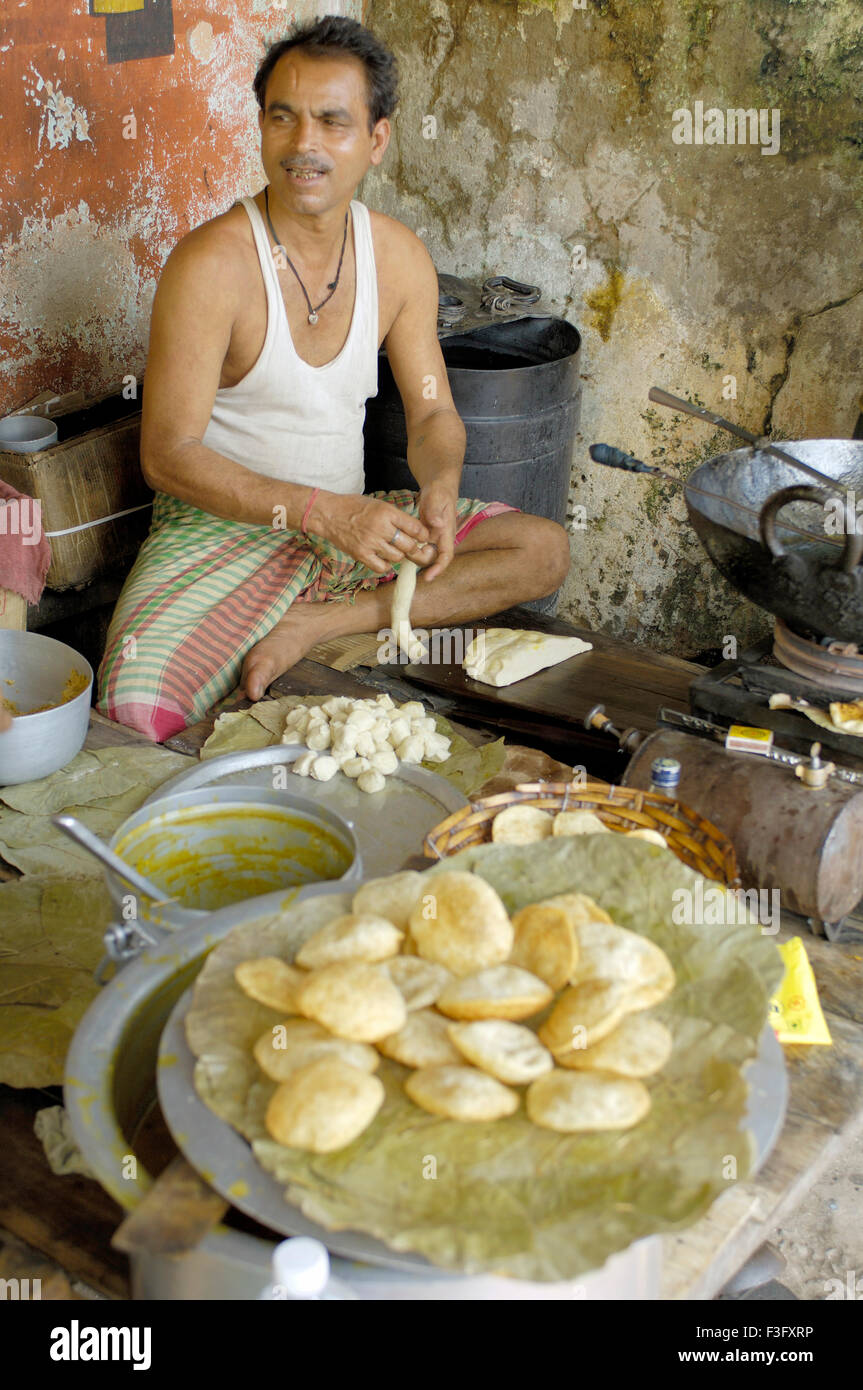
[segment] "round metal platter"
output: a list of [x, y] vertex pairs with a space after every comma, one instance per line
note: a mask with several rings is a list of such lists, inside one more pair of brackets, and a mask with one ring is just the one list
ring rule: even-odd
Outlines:
[[[393, 873], [404, 861], [420, 852], [425, 835], [450, 814], [468, 805], [467, 799], [444, 778], [418, 765], [401, 763], [381, 792], [372, 794], [361, 791], [354, 781], [339, 773], [326, 783], [286, 773], [287, 790], [317, 802], [351, 823], [360, 849], [364, 878]], [[277, 744], [262, 749], [243, 751], [205, 760], [161, 786], [144, 804], [149, 804], [176, 793], [225, 785], [274, 790], [274, 767], [286, 767], [308, 749], [299, 744]]]
[[[205, 1105], [194, 1088], [195, 1059], [186, 1042], [185, 1019], [194, 991], [190, 988], [178, 1001], [163, 1032], [160, 1045], [157, 1084], [162, 1113], [174, 1139], [186, 1158], [214, 1189], [246, 1215], [283, 1236], [310, 1236], [323, 1242], [333, 1254], [375, 1265], [382, 1265], [409, 1273], [438, 1269], [422, 1256], [397, 1252], [375, 1238], [353, 1231], [332, 1231], [307, 1220], [298, 1209], [286, 1201], [282, 1185], [259, 1165], [247, 1141]], [[750, 1089], [744, 1123], [753, 1135], [757, 1149], [753, 1174], [761, 1167], [775, 1144], [783, 1126], [788, 1101], [788, 1082], [782, 1048], [768, 1024], [761, 1034], [759, 1053], [743, 1070]]]

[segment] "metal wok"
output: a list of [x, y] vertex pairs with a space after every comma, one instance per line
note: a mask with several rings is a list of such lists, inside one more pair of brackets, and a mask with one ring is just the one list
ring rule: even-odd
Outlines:
[[[863, 549], [863, 441], [828, 439], [786, 443], [786, 450], [838, 482], [837, 490], [806, 481], [800, 471], [760, 450], [748, 446], [714, 457], [698, 467], [686, 481], [685, 498], [690, 520], [708, 556], [731, 585], [757, 605], [779, 617], [794, 630], [863, 644], [863, 571], [859, 563]], [[824, 539], [807, 538], [782, 529], [785, 522]], [[708, 499], [695, 488], [716, 495]]]

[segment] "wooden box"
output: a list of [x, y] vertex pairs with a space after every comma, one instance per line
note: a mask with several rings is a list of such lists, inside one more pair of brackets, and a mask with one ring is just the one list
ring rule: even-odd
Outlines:
[[0, 451], [0, 477], [19, 491], [41, 501], [42, 525], [51, 545], [52, 561], [46, 580], [48, 588], [60, 590], [82, 585], [134, 558], [150, 526], [153, 493], [144, 480], [139, 463], [140, 403], [111, 397], [88, 408], [55, 417], [59, 435], [56, 445], [30, 455]]

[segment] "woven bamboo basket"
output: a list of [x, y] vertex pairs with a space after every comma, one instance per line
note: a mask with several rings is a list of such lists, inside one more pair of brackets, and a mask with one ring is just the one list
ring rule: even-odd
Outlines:
[[528, 804], [551, 812], [584, 809], [595, 813], [610, 830], [621, 832], [638, 829], [654, 829], [666, 838], [669, 847], [681, 861], [704, 876], [737, 890], [741, 885], [736, 857], [732, 843], [721, 830], [690, 807], [657, 793], [595, 781], [567, 783], [542, 783], [522, 784], [509, 791], [478, 800], [443, 820], [427, 834], [422, 845], [427, 858], [442, 859], [472, 845], [490, 842], [492, 821], [500, 811], [517, 804]]

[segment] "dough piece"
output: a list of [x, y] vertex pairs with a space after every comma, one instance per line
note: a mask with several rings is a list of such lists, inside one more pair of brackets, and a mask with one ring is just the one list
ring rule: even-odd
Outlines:
[[563, 1133], [589, 1132], [629, 1129], [647, 1116], [651, 1104], [649, 1092], [640, 1081], [609, 1076], [602, 1073], [564, 1072], [556, 1069], [532, 1083], [527, 1092], [526, 1105], [528, 1116], [535, 1125]]
[[336, 775], [339, 769], [339, 761], [331, 756], [320, 756], [315, 759], [311, 769], [311, 775], [313, 779], [323, 782], [327, 781]]
[[668, 843], [664, 836], [657, 831], [647, 828], [642, 828], [625, 832], [628, 838], [633, 838], [642, 840], [662, 848], [669, 848]]
[[373, 704], [380, 707], [382, 710], [386, 711], [395, 709], [395, 703], [389, 694], [383, 693], [374, 698]]
[[386, 780], [384, 774], [372, 767], [361, 773], [357, 781], [357, 786], [365, 793], [373, 794], [381, 791], [385, 788]]
[[553, 1057], [530, 1029], [519, 1024], [498, 1019], [448, 1024], [449, 1037], [467, 1061], [507, 1084], [516, 1085], [529, 1083], [554, 1067]]
[[327, 724], [321, 724], [310, 728], [306, 736], [306, 745], [311, 750], [318, 751], [322, 751], [330, 746], [332, 735], [330, 726]]
[[593, 648], [592, 644], [576, 638], [542, 634], [534, 631], [499, 628], [488, 628], [473, 639], [462, 663], [465, 673], [472, 679], [498, 687], [511, 684]]
[[565, 835], [579, 835], [599, 833], [612, 833], [598, 815], [588, 809], [580, 809], [571, 811], [562, 811], [555, 815], [552, 833], [556, 836]]
[[427, 735], [425, 746], [425, 761], [444, 762], [450, 757], [451, 739], [440, 733]]
[[421, 661], [425, 654], [425, 649], [420, 639], [413, 633], [410, 622], [410, 609], [416, 587], [418, 568], [416, 563], [406, 559], [401, 562], [394, 586], [390, 625], [399, 647], [412, 662]]
[[526, 906], [515, 913], [512, 919], [515, 936], [509, 963], [523, 968], [542, 979], [556, 992], [564, 987], [573, 976], [578, 960], [578, 946], [575, 928], [571, 915], [566, 906], [552, 902], [540, 902]]
[[368, 759], [361, 757], [354, 756], [346, 760], [342, 764], [342, 770], [350, 779], [357, 779], [371, 769], [371, 764]]
[[410, 725], [408, 720], [397, 717], [391, 722], [389, 736], [389, 741], [393, 747], [396, 747], [410, 737]]
[[367, 758], [371, 758], [377, 750], [376, 742], [372, 730], [364, 730], [359, 733], [357, 737], [356, 748], [356, 755]]
[[517, 804], [507, 808], [496, 815], [492, 821], [491, 832], [492, 841], [500, 843], [525, 844], [549, 837], [552, 833], [554, 818], [550, 813], [539, 808], [525, 804]]
[[330, 696], [321, 703], [320, 707], [329, 717], [347, 715], [350, 710], [352, 702], [350, 697], [346, 697]]
[[309, 776], [317, 756], [315, 753], [310, 751], [301, 755], [291, 766], [291, 771], [296, 774], [303, 777]]
[[379, 1041], [377, 1045], [380, 1052], [387, 1057], [411, 1068], [426, 1068], [451, 1064], [460, 1065], [463, 1061], [462, 1056], [449, 1037], [447, 1020], [433, 1009], [429, 1008], [410, 1013], [403, 1028], [396, 1033]]
[[518, 1108], [519, 1100], [518, 1095], [487, 1074], [469, 1066], [447, 1065], [415, 1071], [405, 1082], [405, 1091], [414, 1103], [431, 1114], [468, 1122], [492, 1121], [512, 1114]]
[[409, 722], [414, 719], [425, 717], [426, 711], [424, 706], [420, 700], [412, 700], [406, 702], [399, 707], [399, 714]]
[[310, 972], [295, 993], [298, 1012], [317, 1021], [336, 1035], [360, 1042], [374, 1042], [399, 1030], [405, 1024], [407, 1012], [402, 995], [381, 967], [365, 962], [350, 960], [337, 962]]
[[553, 992], [544, 981], [527, 971], [511, 965], [496, 965], [450, 982], [440, 993], [436, 1007], [450, 1018], [471, 1020], [492, 1018], [517, 1020], [529, 1017], [543, 1009], [552, 1000]]
[[653, 1075], [663, 1068], [671, 1055], [673, 1040], [669, 1029], [660, 1021], [640, 1013], [634, 1013], [625, 1017], [617, 1028], [593, 1047], [580, 1049], [558, 1058], [558, 1065], [584, 1071], [602, 1071], [619, 1076], [639, 1078]]
[[306, 972], [289, 965], [278, 957], [261, 957], [242, 962], [235, 967], [234, 976], [237, 983], [247, 996], [284, 1014], [297, 1014], [296, 990], [307, 978]]
[[844, 732], [850, 734], [863, 734], [863, 701], [833, 702], [829, 704], [829, 713], [834, 724]]
[[346, 726], [355, 729], [358, 733], [372, 728], [375, 721], [375, 715], [369, 707], [359, 704], [349, 713], [346, 722]]
[[317, 1153], [330, 1153], [346, 1147], [368, 1127], [384, 1101], [385, 1091], [379, 1079], [335, 1057], [323, 1057], [298, 1069], [276, 1089], [267, 1108], [265, 1122], [269, 1134], [280, 1144]]
[[654, 942], [632, 931], [608, 923], [589, 921], [576, 926], [579, 948], [579, 957], [574, 979], [576, 983], [603, 980], [625, 981], [632, 991], [632, 998], [628, 1012], [650, 1007], [666, 998], [675, 985], [675, 975], [668, 957]]
[[356, 730], [347, 725], [338, 726], [333, 736], [332, 743], [332, 751], [355, 753], [359, 734]]
[[624, 983], [605, 979], [595, 979], [569, 988], [561, 994], [548, 1018], [539, 1029], [539, 1038], [557, 1058], [575, 1051], [592, 1047], [619, 1026], [629, 1009], [633, 991]]
[[425, 743], [424, 739], [418, 735], [410, 735], [404, 739], [397, 745], [395, 750], [400, 761], [411, 763], [420, 763], [424, 755]]
[[390, 875], [369, 880], [355, 892], [352, 902], [352, 911], [356, 913], [368, 913], [385, 918], [403, 932], [407, 932], [410, 913], [420, 896], [425, 876], [414, 870], [405, 870]]
[[435, 1003], [445, 985], [454, 977], [442, 966], [413, 955], [397, 955], [386, 962], [384, 967], [393, 982], [402, 994], [409, 1012], [430, 1007]]
[[296, 963], [304, 969], [313, 970], [340, 960], [362, 960], [368, 962], [377, 962], [397, 954], [404, 936], [392, 923], [377, 915], [349, 913], [337, 917], [311, 935], [296, 954]]
[[501, 963], [509, 957], [513, 942], [513, 928], [503, 903], [493, 888], [478, 876], [462, 871], [444, 871], [426, 879], [422, 898], [415, 905], [409, 916], [409, 927], [421, 956], [442, 965], [458, 976], [467, 976], [485, 967]]
[[253, 1053], [262, 1071], [272, 1080], [284, 1081], [298, 1068], [325, 1056], [335, 1056], [363, 1071], [374, 1072], [379, 1064], [379, 1054], [372, 1046], [335, 1037], [319, 1024], [307, 1019], [293, 1018], [261, 1035], [254, 1044]]
[[398, 758], [394, 750], [388, 746], [377, 750], [370, 758], [371, 770], [377, 771], [384, 776], [388, 776], [394, 773], [398, 767]]

